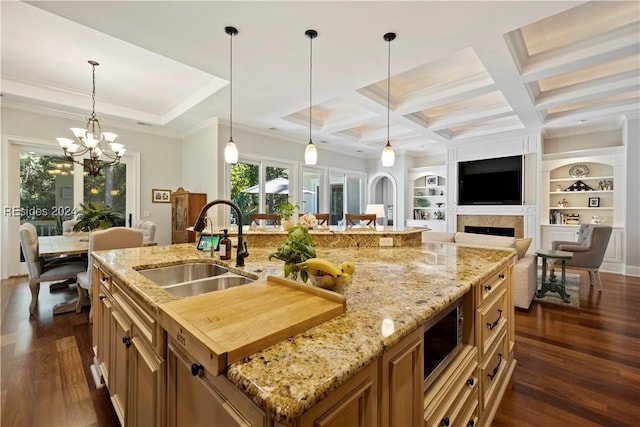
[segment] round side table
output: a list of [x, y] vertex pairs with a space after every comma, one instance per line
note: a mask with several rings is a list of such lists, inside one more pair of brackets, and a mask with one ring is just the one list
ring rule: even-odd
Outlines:
[[[566, 260], [571, 259], [573, 255], [572, 252], [553, 250], [543, 250], [539, 249], [535, 251], [537, 255], [542, 258], [542, 281], [540, 290], [537, 291], [536, 296], [539, 298], [549, 291], [558, 293], [562, 298], [565, 303], [570, 303], [569, 296], [566, 291], [565, 284], [565, 268]], [[547, 281], [547, 259], [556, 259], [561, 261], [561, 279], [559, 283], [554, 280]]]

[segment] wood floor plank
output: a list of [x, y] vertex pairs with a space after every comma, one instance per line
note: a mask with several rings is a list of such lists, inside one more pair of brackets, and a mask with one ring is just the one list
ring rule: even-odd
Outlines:
[[[492, 427], [639, 426], [640, 415], [640, 278], [613, 274], [601, 273], [604, 290], [601, 294], [589, 286], [585, 272], [581, 272], [580, 307], [576, 308], [534, 302], [529, 311], [517, 310], [515, 314], [516, 347], [515, 354], [518, 363], [496, 415]], [[30, 318], [28, 314], [30, 295], [26, 277], [1, 281], [2, 316], [0, 328], [2, 334], [0, 387], [2, 404], [0, 418], [1, 426], [53, 426], [116, 427], [118, 422], [106, 389], [95, 389], [89, 367], [93, 358], [88, 311], [53, 316], [50, 311], [53, 304], [73, 295], [73, 289], [52, 293], [43, 286], [37, 316]]]

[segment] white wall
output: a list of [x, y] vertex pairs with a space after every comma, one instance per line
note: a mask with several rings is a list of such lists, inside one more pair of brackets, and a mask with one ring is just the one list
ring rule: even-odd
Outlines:
[[[170, 204], [152, 203], [151, 198], [152, 188], [175, 189], [182, 183], [182, 145], [180, 140], [127, 129], [112, 127], [107, 123], [102, 123], [103, 129], [118, 132], [118, 141], [125, 145], [129, 153], [139, 153], [140, 163], [139, 190], [135, 216], [143, 217], [147, 213], [146, 218], [155, 222], [157, 226], [156, 240], [161, 244], [167, 244], [171, 242]], [[2, 179], [2, 206], [9, 206], [19, 202], [19, 170], [11, 165], [10, 147], [11, 140], [38, 143], [60, 152], [54, 137], [71, 135], [69, 128], [78, 126], [84, 119], [78, 121], [65, 118], [45, 115], [3, 107], [1, 111], [2, 127], [2, 158], [0, 162], [0, 175]], [[1, 278], [21, 273], [18, 264], [19, 244], [18, 235], [19, 219], [3, 217], [1, 237], [2, 253]]]
[[626, 215], [627, 222], [626, 227], [625, 258], [626, 269], [625, 274], [637, 276], [640, 276], [640, 167], [640, 117], [634, 117], [624, 123], [623, 132], [623, 143], [625, 146], [627, 162], [626, 203]]

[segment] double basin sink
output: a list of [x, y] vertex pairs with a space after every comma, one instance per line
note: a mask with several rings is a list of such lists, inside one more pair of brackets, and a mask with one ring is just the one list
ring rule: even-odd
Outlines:
[[138, 270], [138, 272], [164, 289], [168, 292], [179, 297], [188, 297], [243, 285], [254, 281], [255, 280], [229, 271], [226, 267], [211, 263], [205, 262], [196, 262], [192, 263], [181, 264]]

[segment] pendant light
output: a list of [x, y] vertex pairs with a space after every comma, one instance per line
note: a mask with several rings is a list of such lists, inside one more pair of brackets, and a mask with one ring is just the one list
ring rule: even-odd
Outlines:
[[391, 42], [396, 38], [396, 34], [392, 32], [386, 33], [383, 37], [386, 42], [388, 42], [388, 68], [387, 91], [387, 142], [383, 150], [381, 159], [383, 167], [393, 167], [395, 160], [395, 156], [394, 151], [390, 143], [390, 119], [389, 121], [390, 113], [390, 64], [391, 46]]
[[233, 128], [233, 112], [232, 108], [233, 92], [233, 62], [232, 57], [233, 37], [237, 35], [238, 31], [235, 27], [227, 26], [224, 32], [230, 36], [230, 106], [229, 111], [230, 133], [230, 138], [225, 147], [224, 154], [226, 163], [234, 164], [238, 162], [238, 150], [232, 136]]
[[314, 29], [310, 29], [305, 32], [306, 37], [310, 38], [310, 45], [309, 88], [309, 141], [305, 149], [305, 164], [310, 165], [315, 165], [317, 162], [317, 152], [315, 144], [312, 141], [311, 132], [312, 134], [312, 68], [313, 52], [312, 47], [313, 39], [317, 37], [318, 33]]

